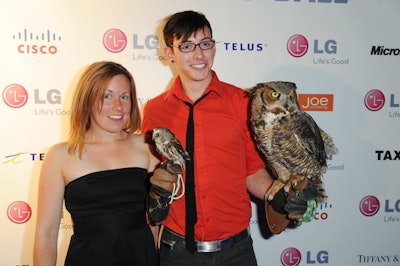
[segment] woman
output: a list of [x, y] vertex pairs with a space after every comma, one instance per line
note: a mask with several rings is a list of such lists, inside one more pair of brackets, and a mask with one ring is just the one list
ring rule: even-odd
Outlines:
[[146, 184], [148, 173], [153, 171], [159, 160], [153, 156], [144, 136], [134, 133], [141, 128], [141, 120], [133, 77], [123, 66], [113, 62], [97, 62], [90, 65], [81, 76], [74, 95], [70, 117], [70, 134], [67, 142], [54, 145], [47, 153], [41, 169], [39, 187], [37, 222], [34, 250], [34, 266], [56, 265], [57, 257], [57, 241], [64, 197], [66, 209], [70, 212], [74, 225], [74, 233], [70, 241], [65, 265], [108, 265], [156, 265], [156, 253], [153, 236], [146, 222], [145, 207]]

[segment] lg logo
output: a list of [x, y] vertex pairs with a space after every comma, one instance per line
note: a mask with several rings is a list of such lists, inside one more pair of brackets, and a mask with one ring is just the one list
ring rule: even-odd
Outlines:
[[[2, 97], [4, 102], [7, 105], [12, 108], [20, 108], [24, 106], [27, 102], [29, 97], [28, 98], [28, 93], [25, 88], [21, 85], [17, 84], [12, 84], [5, 87], [3, 91]], [[58, 89], [53, 89], [43, 92], [43, 90], [35, 89], [34, 92], [34, 104], [61, 104], [61, 93]], [[44, 92], [45, 96], [42, 95]]]
[[13, 108], [19, 108], [25, 105], [28, 99], [28, 94], [24, 87], [20, 85], [16, 84], [11, 84], [6, 87], [3, 91], [2, 97], [4, 102], [10, 107]]
[[[287, 42], [287, 45], [286, 43], [288, 53], [294, 57], [300, 57], [304, 56], [307, 52], [309, 47], [309, 44], [307, 38], [300, 34], [296, 34], [292, 36], [291, 36]], [[336, 41], [331, 39], [324, 41], [320, 42], [322, 41], [315, 39], [313, 45], [314, 43], [314, 51], [313, 49], [314, 54], [336, 54], [337, 52], [337, 43]]]
[[17, 201], [10, 204], [7, 210], [7, 215], [10, 220], [15, 223], [18, 224], [26, 223], [30, 218], [32, 213], [31, 207], [26, 203], [22, 201]]
[[105, 48], [109, 51], [113, 53], [118, 53], [124, 50], [127, 44], [127, 38], [124, 32], [118, 29], [113, 28], [105, 32], [103, 36], [103, 44]]
[[[364, 215], [369, 217], [377, 214], [380, 208], [380, 202], [378, 198], [374, 196], [370, 195], [368, 195], [361, 199], [359, 206], [360, 212]], [[384, 202], [384, 213], [387, 214], [395, 214], [400, 213], [400, 199], [393, 201], [386, 199]], [[397, 218], [396, 220], [400, 220], [400, 219]]]
[[365, 95], [364, 99], [364, 103], [367, 109], [371, 111], [377, 111], [381, 109], [384, 106], [385, 102], [385, 97], [383, 93], [380, 90], [374, 89], [372, 90], [371, 90]]
[[[285, 249], [281, 254], [280, 261], [281, 259], [281, 264], [284, 266], [295, 266], [299, 265], [302, 259], [302, 257], [301, 253], [297, 248], [292, 247]], [[307, 251], [306, 254], [306, 264], [327, 264], [329, 261], [329, 254], [326, 250], [322, 250], [315, 253], [311, 251]]]
[[[128, 40], [125, 34], [122, 30], [113, 28], [105, 32], [103, 39], [103, 44], [105, 48], [109, 51], [113, 53], [118, 53], [123, 51], [126, 47]], [[133, 34], [133, 42], [132, 47], [139, 50], [144, 49], [153, 50], [157, 50], [159, 47], [158, 39], [156, 35], [152, 34], [146, 35], [143, 40], [140, 39], [138, 34]]]

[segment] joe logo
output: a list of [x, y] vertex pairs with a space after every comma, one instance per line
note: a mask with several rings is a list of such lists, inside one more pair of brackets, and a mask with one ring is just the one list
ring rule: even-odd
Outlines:
[[113, 53], [118, 53], [124, 50], [127, 44], [127, 38], [123, 31], [114, 28], [107, 30], [103, 36], [103, 44], [105, 48], [109, 51]]
[[384, 105], [385, 101], [385, 97], [383, 93], [380, 90], [374, 89], [372, 90], [371, 90], [365, 95], [364, 99], [364, 103], [367, 109], [371, 111], [377, 111], [381, 109]]
[[299, 250], [293, 247], [292, 247], [285, 249], [281, 254], [281, 255], [280, 259], [283, 266], [298, 266], [301, 261], [301, 254]]
[[360, 202], [359, 207], [361, 213], [366, 216], [371, 216], [375, 215], [378, 212], [380, 207], [380, 203], [378, 199], [374, 196], [368, 195], [369, 196], [365, 196]]
[[307, 40], [303, 35], [297, 34], [292, 36], [291, 36], [287, 42], [287, 50], [291, 56], [292, 55], [294, 57], [301, 57], [307, 53], [309, 45]]
[[2, 97], [4, 102], [10, 107], [15, 108], [19, 108], [25, 105], [28, 99], [28, 94], [24, 87], [18, 84], [11, 84], [6, 87], [3, 91]]
[[17, 224], [21, 224], [27, 222], [30, 218], [32, 213], [31, 208], [28, 204], [22, 201], [16, 201], [12, 203], [8, 206], [7, 212], [8, 218], [13, 222]]
[[332, 94], [299, 94], [298, 97], [299, 104], [302, 110], [305, 111], [333, 111], [333, 105], [334, 95]]

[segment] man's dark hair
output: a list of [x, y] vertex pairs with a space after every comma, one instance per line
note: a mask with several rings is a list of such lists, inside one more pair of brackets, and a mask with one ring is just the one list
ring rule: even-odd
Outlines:
[[176, 13], [166, 18], [166, 22], [163, 31], [164, 39], [167, 46], [171, 46], [175, 37], [180, 40], [182, 37], [184, 42], [195, 32], [200, 29], [204, 29], [207, 26], [210, 30], [212, 38], [212, 29], [210, 24], [206, 17], [201, 13], [189, 10], [190, 11], [185, 11]]

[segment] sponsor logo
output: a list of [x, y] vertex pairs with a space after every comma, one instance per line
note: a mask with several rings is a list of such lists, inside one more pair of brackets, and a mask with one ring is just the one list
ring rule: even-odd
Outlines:
[[30, 206], [26, 203], [22, 201], [16, 201], [12, 203], [8, 207], [7, 211], [7, 215], [8, 217], [13, 223], [20, 224], [26, 223], [30, 218], [32, 214], [32, 211]]
[[383, 46], [372, 46], [371, 50], [370, 55], [387, 56], [396, 56], [400, 55], [400, 48], [387, 48]]
[[20, 152], [16, 152], [18, 153], [9, 154], [5, 156], [4, 155], [4, 159], [1, 163], [2, 165], [11, 164], [18, 164], [22, 162], [27, 159], [29, 159], [32, 161], [43, 161], [45, 156], [45, 154], [44, 153], [40, 153]]
[[382, 263], [385, 264], [392, 263], [396, 263], [396, 265], [398, 265], [400, 261], [400, 259], [399, 255], [372, 255], [358, 254], [357, 256], [357, 260], [359, 264], [363, 263], [370, 264], [370, 266], [373, 262], [375, 266], [377, 262], [378, 263]]
[[314, 220], [319, 221], [323, 220], [324, 221], [328, 219], [328, 214], [327, 210], [331, 208], [332, 208], [332, 204], [326, 202], [324, 203], [319, 205], [314, 217]]
[[[157, 52], [159, 48], [159, 44], [157, 36], [153, 34], [142, 35], [136, 34], [131, 34], [132, 38], [131, 40], [133, 52], [132, 57], [133, 61], [166, 61], [165, 56], [159, 55]], [[113, 28], [106, 31], [103, 36], [103, 45], [108, 52], [115, 53], [119, 53], [125, 50], [129, 41], [128, 35], [121, 30], [116, 28]]]
[[287, 50], [291, 56], [292, 55], [294, 57], [301, 57], [307, 53], [309, 45], [308, 46], [308, 41], [303, 35], [297, 34], [292, 36], [291, 36], [287, 42]]
[[304, 35], [298, 34], [290, 36], [286, 44], [286, 48], [289, 54], [293, 57], [298, 58], [302, 57], [308, 53], [308, 50], [312, 52], [314, 56], [312, 60], [312, 64], [325, 65], [349, 65], [349, 58], [341, 58], [337, 56], [338, 44], [336, 40], [332, 39], [324, 40], [314, 39], [312, 43], [314, 45], [309, 49], [311, 45], [307, 38]]
[[[284, 250], [281, 254], [280, 259], [282, 265], [285, 266], [295, 266], [299, 265], [302, 259], [302, 254], [297, 248], [293, 247], [289, 247]], [[314, 251], [306, 251], [305, 262], [307, 264], [328, 264], [329, 262], [329, 254], [326, 250], [321, 250], [316, 252]]]
[[51, 44], [54, 42], [60, 41], [63, 39], [55, 33], [50, 30], [47, 30], [43, 32], [37, 33], [32, 32], [27, 29], [23, 30], [13, 35], [13, 39], [18, 41], [23, 42], [17, 46], [17, 51], [22, 54], [32, 54], [51, 55], [55, 55], [58, 51], [57, 45]]
[[378, 161], [382, 160], [386, 161], [387, 160], [391, 161], [394, 160], [400, 160], [400, 150], [392, 150], [394, 151], [386, 150], [376, 150], [375, 152], [377, 155], [377, 159]]
[[299, 250], [293, 247], [291, 247], [286, 249], [281, 253], [280, 260], [283, 266], [296, 266], [300, 264], [301, 260], [301, 254]]
[[127, 44], [127, 38], [125, 34], [122, 30], [114, 28], [106, 31], [103, 36], [103, 44], [106, 49], [110, 52], [114, 53], [118, 53], [124, 50]]
[[386, 102], [386, 98], [389, 98], [388, 99], [388, 105], [390, 109], [389, 113], [388, 113], [390, 118], [400, 118], [400, 111], [396, 111], [400, 108], [400, 103], [396, 102], [396, 94], [392, 93], [387, 97], [385, 95], [381, 90], [377, 89], [372, 89], [365, 94], [364, 99], [364, 104], [367, 109], [373, 112], [379, 111], [380, 110], [385, 106]]
[[266, 46], [267, 48], [267, 44], [259, 43], [255, 43], [229, 42], [223, 42], [223, 44], [225, 51], [244, 52], [259, 52], [263, 51]]
[[334, 94], [299, 94], [298, 96], [299, 104], [302, 110], [305, 111], [333, 111]]
[[[399, 223], [400, 219], [399, 215], [400, 213], [400, 199], [394, 200], [394, 201], [390, 199], [386, 199], [382, 202], [384, 202], [384, 207], [382, 208], [383, 214], [383, 222], [388, 223]], [[367, 195], [361, 199], [359, 205], [359, 209], [362, 214], [367, 217], [371, 217], [377, 215], [381, 208], [381, 201], [375, 196], [371, 195]]]
[[381, 110], [385, 103], [385, 97], [383, 93], [379, 90], [378, 89], [374, 89], [367, 92], [367, 93], [364, 97], [364, 104], [367, 109], [371, 111], [376, 111]]
[[374, 196], [373, 196], [370, 195], [366, 196], [362, 199], [361, 200], [359, 204], [359, 209], [362, 214], [366, 216], [373, 216], [379, 211], [380, 207], [380, 203], [378, 199]]
[[6, 104], [7, 105], [12, 108], [18, 108], [22, 107], [27, 103], [28, 99], [28, 94], [24, 87], [18, 84], [13, 84], [6, 86], [5, 89], [4, 88], [2, 95], [3, 100]]
[[[68, 110], [63, 110], [54, 106], [60, 106], [62, 101], [61, 91], [57, 89], [43, 90], [45, 89], [34, 89], [32, 99], [35, 105], [34, 112], [35, 115], [69, 115], [70, 111]], [[18, 84], [10, 84], [5, 87], [2, 94], [3, 102], [8, 106], [12, 108], [20, 108], [26, 105], [26, 104], [30, 98], [26, 89], [22, 85]]]

